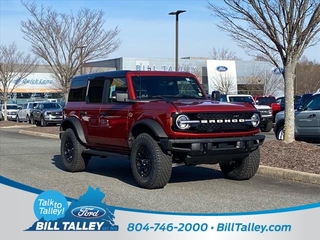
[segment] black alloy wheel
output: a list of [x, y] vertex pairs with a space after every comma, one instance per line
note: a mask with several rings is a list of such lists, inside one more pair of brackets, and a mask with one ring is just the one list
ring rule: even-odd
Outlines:
[[152, 161], [150, 158], [150, 151], [145, 147], [147, 146], [141, 145], [137, 152], [136, 159], [136, 167], [139, 174], [142, 178], [148, 177], [151, 171], [152, 167]]

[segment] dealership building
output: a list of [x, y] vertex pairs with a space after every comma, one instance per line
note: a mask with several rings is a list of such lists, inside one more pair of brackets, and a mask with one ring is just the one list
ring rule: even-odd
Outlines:
[[[253, 95], [259, 95], [263, 94], [263, 89], [269, 77], [277, 77], [281, 76], [280, 72], [268, 62], [262, 61], [223, 60], [214, 60], [206, 58], [196, 57], [185, 57], [179, 59], [178, 70], [190, 72], [194, 74], [201, 82], [205, 90], [209, 93], [214, 90], [219, 90], [226, 93], [249, 93]], [[121, 57], [117, 58], [85, 63], [82, 69], [84, 73], [95, 72], [118, 70], [122, 70], [173, 71], [175, 70], [175, 58], [145, 58]], [[40, 65], [34, 72], [24, 79], [21, 80], [21, 84], [15, 89], [15, 98], [19, 98], [25, 95], [36, 94], [46, 94], [60, 92], [59, 84], [54, 78], [52, 73], [47, 65]]]
[[[226, 93], [246, 93], [254, 95], [263, 95], [264, 84], [265, 86], [271, 78], [282, 78], [280, 71], [268, 62], [264, 61], [253, 61], [231, 60], [214, 60], [206, 58], [196, 57], [186, 57], [179, 59], [178, 71], [185, 71], [193, 73], [199, 79], [206, 91], [210, 93], [215, 90], [219, 90]], [[100, 68], [105, 68], [113, 70], [141, 70], [154, 71], [158, 70], [165, 71], [175, 71], [175, 59], [171, 58], [142, 58], [123, 57], [86, 63], [85, 68], [89, 69], [93, 67]]]

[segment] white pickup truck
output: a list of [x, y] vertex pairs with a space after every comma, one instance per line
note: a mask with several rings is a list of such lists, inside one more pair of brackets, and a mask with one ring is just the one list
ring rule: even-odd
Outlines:
[[261, 113], [261, 117], [260, 130], [263, 132], [268, 132], [272, 129], [273, 123], [272, 109], [270, 106], [266, 105], [260, 105], [256, 104], [252, 96], [248, 94], [221, 94], [220, 97], [220, 101], [227, 102], [249, 102], [253, 104], [260, 112]]

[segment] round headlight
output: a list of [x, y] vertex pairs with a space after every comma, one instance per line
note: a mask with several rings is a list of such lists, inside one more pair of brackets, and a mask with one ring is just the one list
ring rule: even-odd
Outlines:
[[258, 114], [256, 113], [254, 113], [251, 118], [251, 122], [253, 126], [253, 127], [257, 127], [258, 126], [260, 122], [260, 118]]
[[176, 125], [179, 129], [183, 130], [188, 129], [190, 128], [190, 124], [189, 124], [185, 122], [191, 120], [187, 117], [189, 116], [183, 115], [179, 115], [176, 119]]

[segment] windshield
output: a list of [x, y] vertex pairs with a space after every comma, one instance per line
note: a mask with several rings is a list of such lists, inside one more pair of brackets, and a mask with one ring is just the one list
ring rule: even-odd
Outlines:
[[43, 103], [44, 108], [49, 109], [49, 108], [52, 109], [57, 108], [61, 108], [61, 107], [58, 103], [54, 103], [48, 102], [50, 103]]
[[254, 103], [253, 98], [248, 96], [229, 96], [229, 101], [232, 102], [247, 102]]
[[137, 99], [158, 98], [175, 98], [204, 99], [206, 98], [202, 92], [196, 80], [192, 78], [176, 76], [140, 76], [138, 77], [132, 77], [132, 80], [135, 93]]
[[20, 108], [16, 105], [7, 105], [7, 110], [18, 109]]
[[269, 105], [269, 107], [272, 103], [276, 103], [277, 102], [275, 98], [273, 97], [258, 97], [257, 100], [260, 106], [261, 105]]

